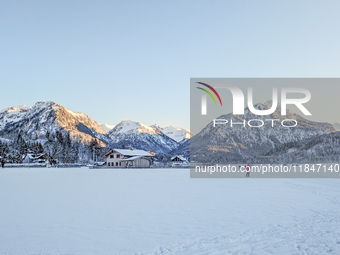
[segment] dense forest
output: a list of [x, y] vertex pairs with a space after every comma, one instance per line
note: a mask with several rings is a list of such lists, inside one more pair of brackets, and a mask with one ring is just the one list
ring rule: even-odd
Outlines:
[[53, 133], [46, 131], [46, 139], [39, 141], [26, 141], [23, 137], [22, 133], [19, 133], [13, 141], [7, 140], [0, 140], [0, 163], [2, 167], [6, 164], [21, 164], [25, 162], [29, 162], [29, 158], [33, 156], [37, 157], [37, 155], [46, 163], [51, 165], [72, 164], [82, 164], [93, 163], [93, 161], [104, 161], [101, 157], [107, 149], [101, 147], [95, 139], [88, 145], [81, 144], [70, 138], [70, 132], [61, 132], [57, 131]]

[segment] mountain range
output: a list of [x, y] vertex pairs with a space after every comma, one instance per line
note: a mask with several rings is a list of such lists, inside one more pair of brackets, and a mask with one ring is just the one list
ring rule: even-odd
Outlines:
[[[121, 147], [123, 146], [146, 150], [157, 153], [168, 153], [178, 147], [180, 143], [165, 134], [158, 128], [148, 126], [142, 123], [129, 120], [122, 121], [115, 126], [104, 124], [100, 125], [89, 116], [83, 113], [75, 112], [53, 101], [41, 101], [31, 107], [25, 106], [10, 107], [5, 109], [0, 112], [0, 138], [5, 141], [15, 140], [20, 133], [25, 140], [44, 143], [47, 139], [46, 134], [54, 135], [57, 131], [65, 134], [68, 132], [72, 140], [78, 143], [88, 145], [95, 139], [102, 147]], [[186, 133], [190, 133], [189, 129], [182, 132], [184, 137], [186, 137]], [[178, 128], [180, 131], [185, 129]]]
[[[196, 135], [192, 134], [189, 130], [173, 126], [163, 127], [156, 125], [149, 126], [139, 122], [128, 120], [122, 121], [116, 125], [99, 124], [86, 114], [72, 111], [59, 104], [52, 101], [41, 101], [30, 107], [24, 106], [10, 107], [0, 111], [0, 140], [4, 142], [14, 141], [20, 135], [27, 141], [44, 143], [49, 135], [54, 135], [58, 132], [64, 134], [69, 133], [72, 140], [80, 144], [89, 145], [95, 140], [103, 147], [120, 148], [124, 146], [154, 152], [158, 154], [181, 155], [197, 162], [230, 162], [253, 159], [255, 160], [264, 157], [273, 161], [281, 157], [295, 158], [291, 155], [299, 155], [300, 158], [320, 154], [323, 148], [330, 153], [331, 159], [339, 150], [328, 148], [336, 145], [338, 137], [335, 132], [340, 128], [339, 124], [334, 124], [310, 121], [288, 110], [286, 116], [281, 116], [281, 109], [280, 104], [274, 114], [263, 116], [254, 115], [247, 107], [244, 115], [225, 114], [217, 118], [221, 119], [232, 120], [239, 123], [251, 119], [279, 119], [272, 126], [253, 127], [237, 125], [232, 128], [228, 125], [217, 125], [213, 127], [212, 121]], [[284, 127], [278, 122], [286, 119], [295, 119], [298, 123], [297, 127]], [[271, 101], [253, 106], [263, 110], [271, 108]], [[319, 139], [317, 144], [310, 142], [317, 138]]]
[[[184, 154], [186, 149], [190, 143], [190, 155], [192, 161], [201, 162], [235, 162], [256, 157], [265, 154], [281, 145], [289, 143], [298, 143], [303, 140], [319, 136], [336, 132], [332, 124], [319, 122], [310, 121], [288, 110], [286, 116], [281, 116], [281, 106], [279, 105], [277, 109], [273, 114], [262, 116], [254, 115], [246, 106], [244, 115], [237, 115], [229, 114], [223, 115], [217, 118], [240, 123], [246, 120], [259, 119], [266, 123], [265, 119], [278, 119], [271, 128], [272, 123], [270, 122], [261, 127], [252, 127], [240, 125], [234, 125], [231, 129], [230, 125], [217, 125], [213, 128], [213, 122], [211, 122], [181, 148], [185, 149], [180, 152]], [[286, 119], [295, 119], [299, 124], [295, 127], [284, 127], [279, 123]], [[268, 101], [265, 103], [260, 103], [253, 106], [257, 109], [262, 110], [270, 109], [272, 102]], [[258, 123], [253, 123], [253, 125], [258, 125]]]
[[[162, 127], [156, 124], [153, 125], [149, 127], [154, 128], [159, 130], [163, 133], [177, 142], [182, 143], [188, 139], [195, 135], [190, 130], [174, 126], [171, 125], [166, 127]], [[103, 131], [107, 134], [115, 127], [115, 125], [103, 124], [99, 125], [102, 127]]]
[[46, 140], [46, 133], [54, 133], [57, 131], [70, 133], [71, 139], [83, 144], [89, 144], [94, 138], [103, 146], [110, 142], [105, 134], [105, 133], [98, 123], [85, 114], [72, 111], [52, 101], [43, 102], [37, 102], [33, 107], [22, 106], [6, 108], [0, 112], [0, 137], [12, 140], [15, 139], [20, 132], [24, 138], [31, 141], [42, 141]]
[[178, 142], [182, 142], [183, 140], [190, 139], [193, 135], [194, 137], [194, 133], [190, 132], [190, 130], [174, 126], [171, 125], [163, 128], [156, 124], [150, 126], [159, 130], [169, 137]]
[[159, 153], [168, 153], [176, 148], [179, 144], [174, 140], [163, 133], [159, 130], [155, 128], [151, 127], [139, 122], [129, 121], [131, 120], [125, 120], [116, 125], [113, 129], [109, 131], [107, 135], [110, 137], [115, 147], [127, 146], [128, 147], [136, 148]]

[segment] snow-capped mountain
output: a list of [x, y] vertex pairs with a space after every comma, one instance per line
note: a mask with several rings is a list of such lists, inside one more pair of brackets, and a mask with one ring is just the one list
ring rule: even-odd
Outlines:
[[126, 147], [131, 147], [144, 150], [161, 153], [167, 153], [174, 149], [178, 146], [177, 142], [164, 134], [159, 130], [155, 128], [146, 125], [142, 123], [129, 120], [124, 120], [126, 121], [122, 121], [111, 130], [108, 135], [112, 140], [115, 145], [120, 147], [123, 145]]
[[95, 138], [103, 145], [109, 143], [109, 139], [105, 134], [101, 126], [87, 115], [82, 113], [72, 111], [52, 101], [41, 101], [30, 107], [24, 105], [15, 107], [6, 108], [0, 112], [0, 136], [4, 138], [14, 139], [20, 131], [25, 138], [32, 141], [41, 140], [46, 140], [46, 135], [47, 131], [51, 134], [57, 131], [66, 132], [66, 131], [70, 133], [71, 138], [83, 144], [88, 144]]
[[[218, 119], [226, 119], [230, 122], [231, 118], [235, 122], [241, 123], [245, 120], [258, 119], [262, 120], [267, 124], [261, 127], [249, 127], [246, 123], [246, 128], [242, 125], [234, 125], [231, 129], [230, 125], [217, 125], [213, 128], [213, 122], [209, 123], [205, 128], [190, 140], [191, 147], [191, 160], [202, 162], [230, 162], [262, 155], [272, 149], [280, 145], [291, 142], [298, 142], [305, 139], [331, 133], [336, 132], [333, 126], [328, 123], [315, 122], [307, 120], [300, 116], [288, 110], [286, 116], [281, 116], [281, 106], [279, 105], [277, 109], [273, 114], [262, 116], [255, 115], [245, 107], [245, 115], [235, 115], [229, 114], [218, 117]], [[284, 127], [279, 123], [285, 119], [295, 119], [299, 124], [295, 127]], [[264, 103], [260, 103], [254, 106], [257, 109], [265, 110], [271, 108], [271, 101]], [[272, 128], [272, 122], [265, 119], [279, 119], [280, 121], [275, 121]], [[258, 125], [258, 121], [251, 124]]]
[[166, 135], [174, 140], [178, 142], [180, 142], [185, 139], [189, 139], [194, 135], [190, 130], [174, 126], [171, 125], [163, 128], [156, 124], [154, 125], [150, 126], [161, 131]]
[[340, 124], [336, 123], [334, 123], [333, 126], [337, 131], [340, 131]]
[[[1, 139], [15, 140], [20, 132], [25, 140], [33, 142], [38, 141], [43, 142], [47, 140], [46, 136], [47, 132], [53, 136], [58, 131], [64, 133], [69, 132], [72, 139], [82, 144], [90, 144], [94, 138], [103, 146], [107, 146], [113, 148], [123, 146], [146, 150], [158, 153], [167, 153], [176, 148], [179, 144], [175, 141], [164, 134], [159, 130], [139, 122], [129, 121], [122, 121], [117, 126], [103, 125], [102, 126], [85, 114], [72, 111], [59, 104], [52, 101], [37, 102], [34, 106], [30, 107], [24, 105], [15, 107], [6, 108], [0, 112], [0, 135]], [[106, 134], [103, 128], [113, 128]]]
[[105, 133], [107, 133], [112, 130], [115, 126], [116, 125], [101, 124], [100, 125]]

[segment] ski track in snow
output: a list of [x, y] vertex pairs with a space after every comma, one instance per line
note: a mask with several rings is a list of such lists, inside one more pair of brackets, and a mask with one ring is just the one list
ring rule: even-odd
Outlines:
[[[202, 254], [257, 254], [261, 255], [268, 254], [340, 254], [340, 234], [339, 225], [340, 217], [333, 214], [326, 215], [314, 214], [315, 219], [311, 221], [306, 221], [300, 220], [298, 223], [289, 225], [278, 225], [268, 228], [261, 229], [256, 231], [243, 232], [230, 235], [222, 235], [199, 239], [185, 243], [181, 243], [170, 246], [161, 246], [154, 250], [135, 253], [136, 255], [151, 254]], [[326, 223], [323, 221], [325, 216], [333, 217]]]
[[[203, 254], [267, 254], [340, 254], [340, 216], [333, 214], [321, 214], [316, 212], [314, 216], [315, 220], [309, 221], [300, 220], [294, 224], [283, 225], [279, 224], [271, 227], [258, 230], [225, 235], [221, 235], [205, 238], [198, 239], [184, 243], [180, 243], [170, 246], [161, 246], [155, 249], [142, 252], [134, 253], [135, 255], [154, 254]], [[325, 219], [326, 216], [331, 218]]]
[[334, 187], [329, 187], [331, 192], [334, 192], [334, 196], [328, 196], [329, 191], [321, 190], [317, 180], [300, 179], [296, 180], [287, 180], [285, 183], [293, 189], [302, 189], [307, 190], [316, 197], [320, 197], [339, 207], [332, 211], [322, 210], [324, 209], [312, 211], [312, 220], [305, 220], [303, 217], [296, 219], [294, 224], [280, 224], [254, 231], [243, 232], [213, 236], [202, 238], [198, 238], [195, 240], [168, 246], [161, 246], [155, 249], [136, 253], [133, 255], [145, 255], [143, 254], [156, 255], [190, 254], [201, 255], [244, 254], [260, 255], [273, 254], [294, 254], [298, 255], [317, 254], [340, 254], [340, 205], [339, 198], [335, 195], [340, 193], [340, 186]]

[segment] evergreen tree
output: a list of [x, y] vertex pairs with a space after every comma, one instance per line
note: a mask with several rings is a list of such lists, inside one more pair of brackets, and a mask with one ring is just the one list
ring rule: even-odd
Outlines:
[[46, 137], [47, 141], [50, 141], [50, 133], [47, 129], [46, 133]]
[[38, 146], [38, 153], [43, 153], [44, 151], [43, 147], [41, 143], [39, 143]]
[[6, 143], [2, 143], [0, 139], [0, 161], [1, 167], [4, 167], [4, 165], [8, 155], [7, 155], [9, 151], [8, 145]]
[[67, 146], [71, 147], [71, 143], [70, 132], [67, 132], [65, 138], [65, 142], [67, 145]]
[[56, 135], [57, 141], [61, 144], [65, 143], [64, 142], [64, 141], [63, 137], [62, 132], [58, 132], [57, 130]]

